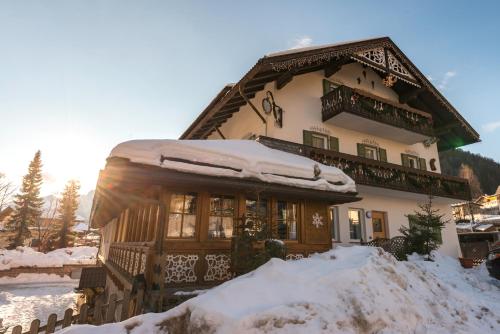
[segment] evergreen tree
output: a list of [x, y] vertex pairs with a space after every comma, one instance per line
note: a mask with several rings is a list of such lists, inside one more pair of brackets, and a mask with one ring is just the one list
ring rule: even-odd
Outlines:
[[15, 212], [10, 222], [10, 224], [16, 228], [17, 232], [15, 236], [11, 241], [9, 248], [14, 248], [23, 245], [26, 238], [32, 237], [28, 227], [34, 225], [39, 218], [42, 212], [43, 200], [40, 196], [40, 190], [43, 180], [41, 170], [42, 166], [41, 157], [41, 152], [37, 151], [29, 166], [28, 172], [23, 178], [22, 187], [21, 185], [20, 193], [16, 195], [14, 200], [15, 208]]
[[415, 211], [415, 213], [407, 216], [409, 220], [409, 227], [403, 226], [400, 228], [400, 232], [407, 238], [408, 243], [407, 254], [411, 254], [415, 252], [419, 254], [424, 255], [429, 259], [429, 256], [432, 251], [437, 249], [442, 243], [441, 231], [449, 221], [443, 220], [443, 215], [438, 214], [439, 210], [432, 207], [432, 195], [429, 195], [429, 199], [427, 203], [419, 205], [420, 211]]
[[79, 204], [78, 201], [79, 196], [78, 192], [80, 188], [79, 182], [75, 180], [69, 180], [65, 186], [65, 188], [61, 198], [60, 205], [58, 209], [59, 217], [62, 222], [60, 232], [59, 230], [58, 243], [60, 248], [64, 248], [70, 246], [74, 237], [72, 234], [70, 229], [73, 225], [76, 219], [76, 213]]

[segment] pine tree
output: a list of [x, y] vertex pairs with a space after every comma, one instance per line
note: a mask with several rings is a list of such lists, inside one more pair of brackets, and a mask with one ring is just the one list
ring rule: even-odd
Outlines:
[[407, 254], [411, 254], [414, 252], [426, 256], [429, 260], [429, 256], [432, 251], [437, 249], [442, 243], [441, 231], [445, 226], [445, 224], [449, 222], [443, 219], [444, 215], [438, 214], [439, 210], [432, 207], [432, 195], [429, 195], [429, 199], [427, 203], [419, 205], [420, 211], [415, 211], [415, 213], [407, 216], [410, 222], [409, 227], [403, 226], [400, 228], [400, 232], [407, 238], [408, 244]]
[[28, 227], [34, 225], [39, 218], [42, 212], [43, 200], [40, 196], [40, 189], [43, 181], [41, 169], [42, 167], [41, 156], [41, 152], [37, 151], [29, 166], [28, 173], [24, 176], [21, 188], [19, 194], [16, 195], [14, 200], [15, 208], [15, 212], [10, 222], [10, 224], [16, 228], [17, 232], [8, 248], [14, 248], [23, 245], [26, 238], [32, 237]]
[[79, 182], [75, 180], [71, 180], [66, 183], [58, 211], [59, 213], [59, 217], [62, 222], [61, 227], [58, 238], [59, 242], [59, 247], [62, 248], [68, 247], [73, 238], [70, 232], [70, 229], [73, 225], [76, 219], [76, 213], [79, 204], [78, 201], [79, 196], [78, 192], [80, 188]]

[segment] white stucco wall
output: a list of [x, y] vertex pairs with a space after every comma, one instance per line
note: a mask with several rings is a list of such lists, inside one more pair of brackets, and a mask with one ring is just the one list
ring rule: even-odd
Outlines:
[[[280, 90], [275, 90], [275, 83], [268, 83], [263, 91], [258, 92], [252, 101], [258, 109], [262, 111], [261, 102], [268, 90], [273, 93], [276, 104], [284, 109], [283, 128], [275, 127], [272, 116], [267, 116], [267, 127], [247, 104], [243, 108], [219, 128], [227, 139], [243, 139], [253, 135], [262, 135], [299, 143], [303, 143], [303, 130], [317, 131], [339, 138], [339, 151], [357, 156], [357, 143], [368, 142], [376, 143], [387, 151], [388, 162], [401, 165], [401, 153], [412, 154], [426, 159], [428, 168], [430, 171], [429, 160], [436, 159], [436, 172], [440, 173], [439, 157], [436, 143], [427, 148], [421, 143], [409, 145], [396, 141], [343, 128], [329, 122], [322, 122], [321, 113], [321, 97], [323, 93], [323, 70], [294, 77], [292, 81]], [[358, 186], [359, 196], [364, 199], [359, 202], [339, 206], [339, 217], [340, 241], [349, 242], [349, 234], [348, 211], [350, 207], [363, 209], [364, 214], [368, 211], [378, 211], [385, 212], [388, 221], [389, 237], [399, 235], [400, 225], [408, 225], [407, 214], [411, 214], [418, 208], [418, 204], [426, 201], [426, 195], [399, 192], [380, 188]], [[328, 80], [363, 90], [398, 103], [398, 96], [393, 90], [384, 86], [380, 77], [370, 68], [355, 63], [345, 66]], [[453, 224], [448, 224], [443, 231], [443, 245], [439, 251], [452, 256], [458, 256], [460, 251], [457, 234]], [[451, 204], [453, 200], [440, 198], [436, 200], [435, 206], [448, 218], [452, 218]], [[372, 234], [372, 221], [364, 216], [364, 238], [369, 241]], [[208, 139], [220, 139], [219, 135], [215, 132]], [[359, 76], [361, 83], [356, 82]]]
[[[339, 138], [339, 148], [340, 152], [357, 155], [357, 143], [369, 142], [387, 150], [388, 162], [401, 165], [401, 153], [415, 155], [426, 159], [428, 169], [430, 170], [429, 162], [433, 157], [436, 161], [436, 172], [440, 172], [437, 144], [434, 144], [427, 148], [421, 143], [410, 145], [376, 136], [354, 131], [337, 126], [330, 122], [323, 122], [321, 117], [321, 97], [323, 93], [323, 71], [315, 72], [294, 77], [290, 83], [280, 90], [276, 90], [274, 82], [267, 84], [264, 90], [257, 93], [255, 97], [251, 100], [258, 109], [262, 111], [261, 102], [268, 90], [273, 93], [276, 104], [283, 108], [284, 112], [282, 128], [275, 127], [272, 116], [267, 116], [267, 126], [263, 124], [261, 120], [248, 105], [242, 106], [238, 112], [219, 128], [227, 139], [243, 139], [252, 134], [263, 135], [299, 143], [303, 142], [303, 130], [308, 130], [320, 132]], [[345, 66], [329, 79], [338, 83], [365, 90], [370, 93], [397, 102], [399, 97], [393, 90], [383, 85], [379, 76], [370, 67], [364, 68], [358, 63]], [[220, 139], [219, 135], [215, 131], [208, 139]], [[375, 89], [370, 88], [373, 80], [375, 84]], [[357, 77], [361, 78], [361, 82], [358, 86]], [[364, 80], [363, 71], [367, 72]]]

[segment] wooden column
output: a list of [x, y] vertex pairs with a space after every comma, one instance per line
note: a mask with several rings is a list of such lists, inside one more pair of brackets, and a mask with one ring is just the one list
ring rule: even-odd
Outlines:
[[195, 230], [195, 237], [201, 242], [205, 242], [208, 238], [208, 233], [209, 217], [210, 195], [206, 192], [199, 192], [199, 201], [197, 211], [197, 220]]

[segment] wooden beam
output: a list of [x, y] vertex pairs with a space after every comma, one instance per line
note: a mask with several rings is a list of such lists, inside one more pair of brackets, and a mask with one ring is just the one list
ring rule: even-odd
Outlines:
[[288, 83], [292, 81], [294, 73], [290, 71], [285, 73], [276, 79], [276, 87], [278, 90], [285, 87]]
[[346, 64], [349, 60], [348, 58], [339, 58], [327, 64], [324, 68], [324, 74], [326, 78], [330, 77], [334, 74], [341, 69], [342, 66]]
[[399, 102], [403, 104], [405, 104], [417, 98], [418, 98], [419, 95], [427, 89], [424, 87], [420, 87], [422, 88], [416, 88], [412, 89], [405, 93], [400, 94], [399, 97]]
[[220, 127], [216, 127], [216, 130], [220, 137], [225, 140], [226, 138], [222, 133], [219, 128]]

